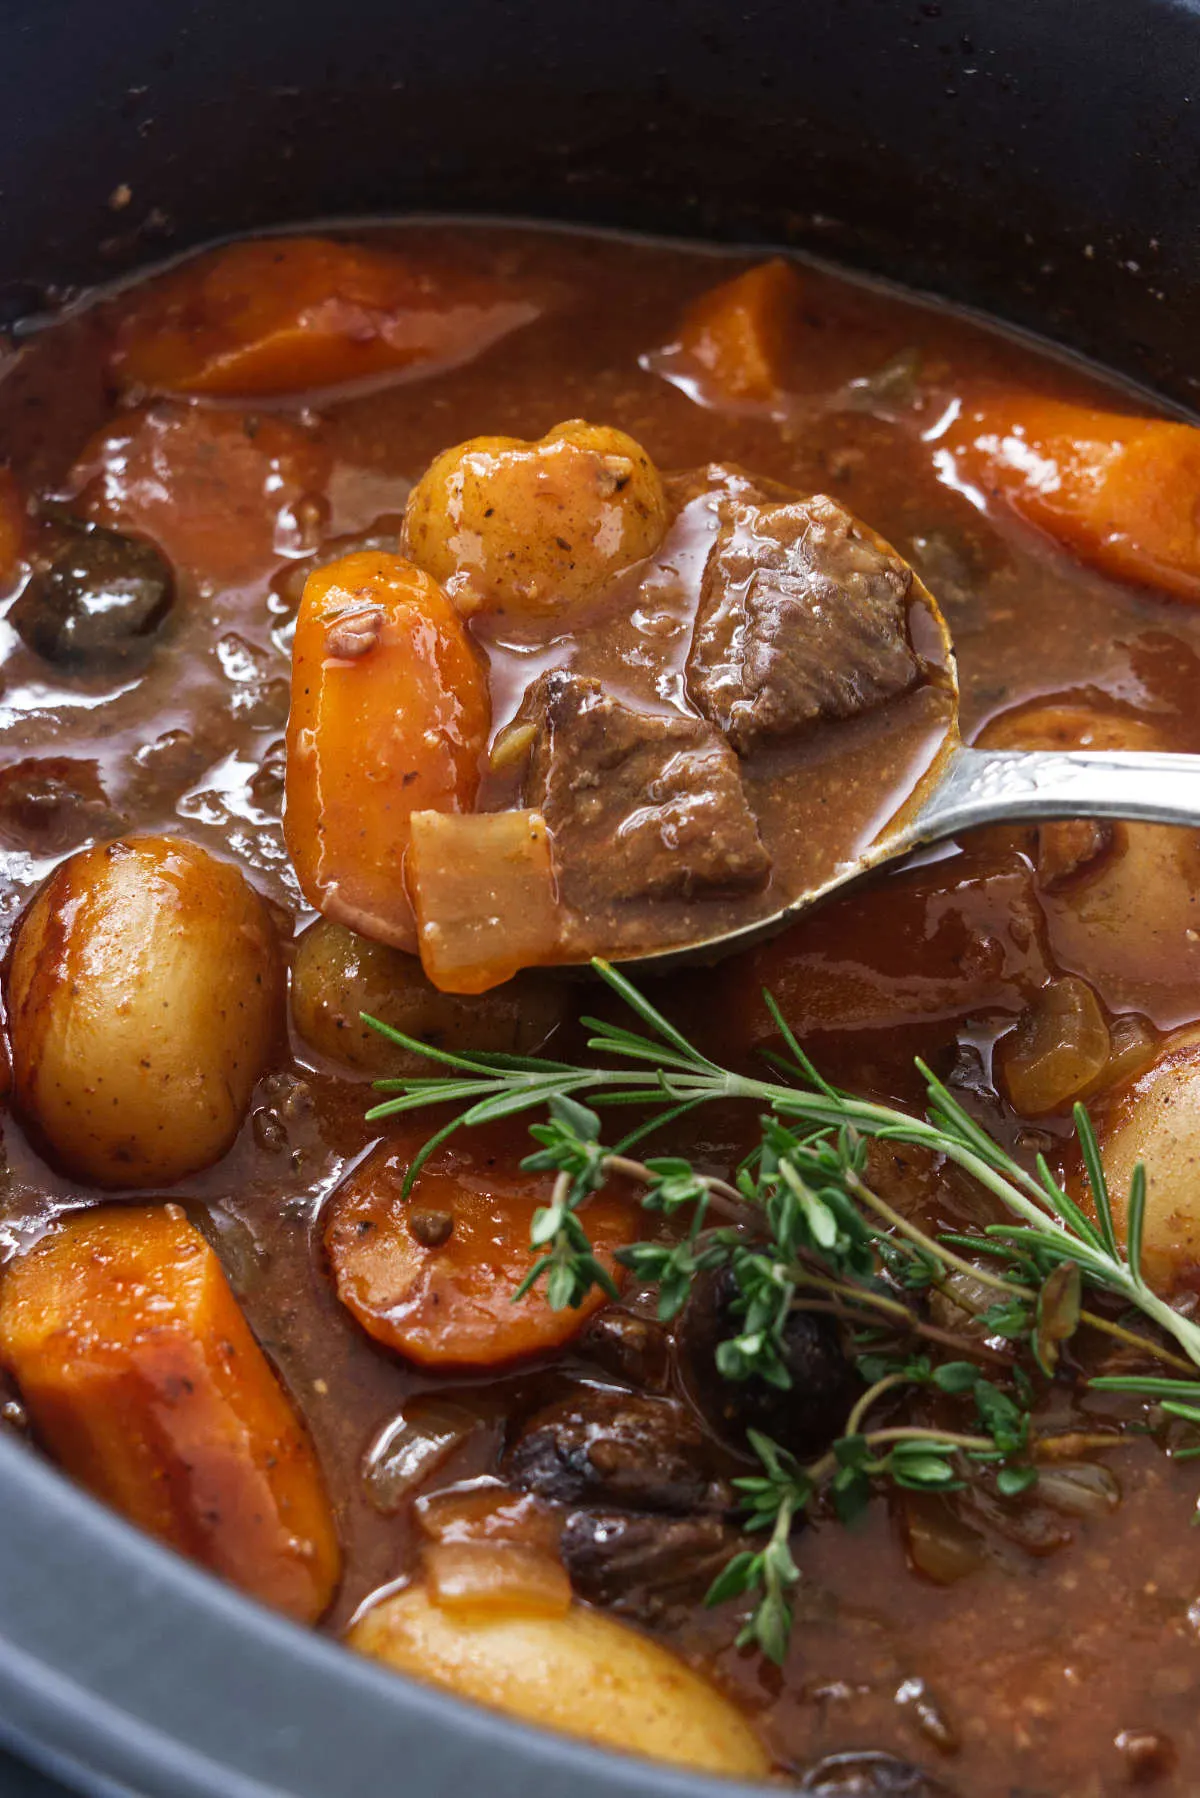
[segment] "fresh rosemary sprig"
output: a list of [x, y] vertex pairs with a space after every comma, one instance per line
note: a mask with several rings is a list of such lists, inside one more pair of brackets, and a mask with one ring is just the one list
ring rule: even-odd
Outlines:
[[[928, 1112], [924, 1119], [840, 1092], [823, 1079], [804, 1053], [769, 994], [765, 997], [789, 1054], [770, 1058], [788, 1080], [773, 1083], [723, 1068], [696, 1049], [617, 968], [597, 959], [593, 969], [619, 994], [653, 1034], [644, 1035], [589, 1017], [588, 1049], [619, 1064], [582, 1067], [540, 1058], [478, 1053], [456, 1054], [430, 1047], [363, 1013], [364, 1021], [401, 1047], [455, 1071], [451, 1075], [376, 1081], [377, 1090], [394, 1095], [366, 1113], [370, 1122], [433, 1105], [458, 1104], [462, 1112], [427, 1143], [406, 1176], [409, 1190], [429, 1154], [454, 1130], [545, 1106], [553, 1099], [586, 1094], [593, 1106], [657, 1106], [660, 1112], [618, 1146], [616, 1152], [704, 1102], [741, 1099], [765, 1106], [776, 1118], [810, 1125], [815, 1143], [830, 1129], [922, 1147], [951, 1161], [975, 1178], [1018, 1221], [988, 1226], [976, 1248], [1001, 1252], [1009, 1262], [1043, 1277], [1061, 1261], [1073, 1261], [1089, 1284], [1119, 1296], [1176, 1341], [1190, 1362], [1200, 1367], [1200, 1327], [1148, 1288], [1139, 1263], [1145, 1200], [1145, 1174], [1135, 1169], [1127, 1210], [1127, 1253], [1119, 1247], [1109, 1193], [1093, 1128], [1082, 1105], [1075, 1108], [1075, 1120], [1097, 1217], [1094, 1224], [1055, 1178], [1041, 1155], [1032, 1175], [979, 1126], [922, 1061], [916, 1062], [928, 1089]], [[597, 1184], [595, 1150], [588, 1167], [573, 1171], [558, 1225]], [[996, 1281], [1012, 1297], [1013, 1281]]]
[[[755, 1603], [740, 1638], [780, 1661], [787, 1649], [793, 1591], [800, 1578], [788, 1542], [796, 1520], [820, 1498], [847, 1520], [862, 1508], [875, 1482], [947, 1492], [986, 1474], [1003, 1497], [1014, 1497], [1036, 1482], [1038, 1445], [1031, 1433], [1032, 1384], [1018, 1357], [1027, 1348], [1042, 1376], [1054, 1377], [1062, 1346], [1083, 1321], [1185, 1371], [1200, 1367], [1200, 1327], [1150, 1290], [1140, 1269], [1146, 1181], [1140, 1167], [1132, 1178], [1122, 1252], [1094, 1130], [1082, 1106], [1074, 1116], [1097, 1218], [1085, 1214], [1039, 1156], [1032, 1175], [986, 1133], [921, 1061], [929, 1105], [925, 1119], [836, 1090], [812, 1066], [769, 994], [765, 996], [787, 1053], [769, 1057], [782, 1079], [768, 1082], [724, 1068], [697, 1050], [618, 969], [598, 960], [594, 970], [626, 1001], [649, 1035], [590, 1017], [588, 1047], [604, 1064], [583, 1067], [541, 1058], [437, 1051], [367, 1016], [373, 1029], [446, 1069], [436, 1076], [376, 1082], [389, 1097], [366, 1114], [372, 1122], [433, 1105], [456, 1104], [461, 1111], [426, 1144], [408, 1170], [407, 1191], [432, 1151], [455, 1130], [538, 1108], [548, 1115], [530, 1128], [538, 1147], [523, 1166], [555, 1175], [551, 1201], [535, 1215], [532, 1244], [537, 1256], [517, 1296], [542, 1280], [552, 1306], [579, 1305], [596, 1284], [612, 1296], [612, 1277], [594, 1254], [578, 1209], [612, 1174], [640, 1183], [644, 1208], [678, 1218], [684, 1225], [671, 1240], [633, 1244], [619, 1258], [643, 1281], [656, 1287], [663, 1319], [679, 1313], [697, 1275], [725, 1268], [732, 1283], [734, 1333], [717, 1348], [717, 1370], [731, 1382], [754, 1378], [787, 1389], [786, 1329], [795, 1308], [832, 1313], [849, 1329], [867, 1386], [830, 1451], [807, 1469], [767, 1436], [750, 1433], [763, 1472], [738, 1481], [749, 1532], [770, 1531], [764, 1548], [737, 1554], [712, 1586], [710, 1603], [749, 1594]], [[933, 1239], [872, 1190], [866, 1178], [868, 1138], [920, 1146], [957, 1164], [1000, 1202], [1009, 1219], [973, 1234]], [[682, 1157], [634, 1158], [640, 1140], [707, 1102], [751, 1101], [761, 1110], [762, 1138], [732, 1184], [699, 1173]], [[946, 1400], [974, 1401], [974, 1429], [865, 1426], [875, 1402], [901, 1386], [929, 1388]], [[1094, 1384], [1153, 1398], [1172, 1415], [1200, 1423], [1200, 1382], [1131, 1378]], [[1082, 1306], [1084, 1285], [1119, 1296], [1173, 1341], [1183, 1356]], [[990, 1342], [933, 1325], [916, 1303], [932, 1287], [982, 1323]], [[647, 1107], [651, 1115], [610, 1148], [603, 1145], [596, 1107]], [[996, 1295], [985, 1305], [965, 1293], [963, 1279]]]

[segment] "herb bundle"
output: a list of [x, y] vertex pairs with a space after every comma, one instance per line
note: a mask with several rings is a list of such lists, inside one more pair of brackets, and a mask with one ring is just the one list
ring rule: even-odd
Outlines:
[[[593, 1018], [583, 1019], [598, 1065], [433, 1049], [364, 1014], [365, 1021], [396, 1044], [442, 1066], [438, 1075], [376, 1082], [388, 1097], [366, 1114], [372, 1122], [429, 1106], [454, 1104], [459, 1113], [426, 1143], [407, 1172], [407, 1192], [431, 1153], [456, 1130], [537, 1109], [548, 1114], [529, 1131], [538, 1146], [522, 1166], [555, 1176], [550, 1202], [535, 1214], [531, 1245], [535, 1258], [515, 1297], [542, 1283], [552, 1307], [578, 1306], [595, 1286], [616, 1297], [612, 1277], [593, 1252], [579, 1208], [614, 1174], [638, 1184], [644, 1209], [678, 1220], [671, 1239], [632, 1244], [619, 1259], [656, 1292], [664, 1321], [679, 1314], [698, 1276], [722, 1271], [732, 1286], [733, 1333], [716, 1349], [717, 1371], [732, 1382], [755, 1378], [784, 1391], [791, 1385], [784, 1333], [795, 1308], [832, 1313], [845, 1328], [865, 1386], [830, 1451], [808, 1467], [757, 1430], [748, 1434], [762, 1471], [737, 1480], [747, 1531], [766, 1540], [732, 1558], [708, 1592], [710, 1604], [750, 1594], [753, 1607], [739, 1638], [781, 1662], [788, 1646], [792, 1593], [800, 1578], [789, 1543], [796, 1520], [820, 1501], [849, 1521], [878, 1484], [947, 1493], [986, 1472], [1002, 1497], [1015, 1497], [1037, 1483], [1039, 1444], [1031, 1429], [1032, 1375], [1054, 1376], [1063, 1346], [1083, 1323], [1195, 1377], [1097, 1377], [1091, 1386], [1153, 1398], [1168, 1415], [1200, 1424], [1200, 1327], [1148, 1288], [1140, 1263], [1147, 1184], [1137, 1167], [1126, 1204], [1125, 1247], [1120, 1245], [1095, 1133], [1078, 1105], [1074, 1119], [1096, 1214], [1088, 1217], [1039, 1155], [1031, 1174], [985, 1132], [920, 1060], [928, 1101], [925, 1118], [856, 1098], [822, 1079], [769, 995], [765, 996], [785, 1050], [768, 1056], [777, 1079], [763, 1080], [721, 1067], [692, 1045], [617, 968], [598, 960], [592, 966], [641, 1021], [644, 1033]], [[875, 1193], [868, 1178], [868, 1139], [916, 1146], [957, 1165], [998, 1201], [1006, 1218], [973, 1233], [932, 1237]], [[761, 1138], [731, 1183], [699, 1172], [681, 1156], [636, 1158], [637, 1144], [705, 1103], [746, 1100], [760, 1108]], [[971, 1406], [970, 1428], [871, 1427], [876, 1402], [902, 1387], [921, 1388]], [[1086, 1288], [1118, 1297], [1155, 1328], [1147, 1336], [1084, 1306]], [[936, 1289], [982, 1328], [958, 1333], [930, 1322], [918, 1300]], [[635, 1129], [606, 1146], [599, 1111], [624, 1105], [646, 1111]]]

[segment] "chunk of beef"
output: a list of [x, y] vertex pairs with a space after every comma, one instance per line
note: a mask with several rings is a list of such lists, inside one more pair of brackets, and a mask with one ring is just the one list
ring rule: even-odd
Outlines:
[[778, 500], [752, 496], [741, 481], [718, 504], [718, 532], [706, 563], [687, 671], [688, 693], [700, 712], [744, 755], [801, 732], [823, 718], [846, 720], [910, 689], [919, 678], [920, 665], [907, 639], [907, 602], [912, 570], [834, 501], [824, 496]]
[[745, 1381], [726, 1380], [716, 1368], [716, 1347], [742, 1328], [731, 1306], [736, 1291], [731, 1273], [727, 1270], [697, 1280], [684, 1315], [681, 1334], [681, 1361], [689, 1395], [714, 1431], [732, 1445], [743, 1446], [749, 1427], [771, 1436], [803, 1459], [819, 1453], [841, 1434], [846, 1415], [861, 1389], [861, 1382], [844, 1354], [836, 1322], [827, 1316], [799, 1310], [791, 1312], [784, 1332], [783, 1359], [792, 1383], [783, 1390], [757, 1376]]
[[1045, 893], [1059, 894], [1084, 876], [1098, 872], [1099, 864], [1110, 857], [1118, 845], [1118, 828], [1112, 820], [1087, 818], [1044, 822], [1037, 829], [1036, 865], [1039, 884]]
[[765, 881], [771, 864], [742, 789], [737, 763], [723, 739], [704, 720], [637, 711], [606, 694], [598, 681], [558, 670], [543, 679], [531, 699], [537, 727], [524, 803], [542, 812], [551, 831], [562, 898], [575, 910], [593, 917], [601, 909], [632, 900], [679, 900], [756, 888]]
[[43, 856], [78, 847], [90, 838], [118, 834], [128, 821], [110, 804], [95, 760], [61, 756], [23, 759], [0, 771], [0, 845]]
[[666, 1327], [654, 1319], [607, 1306], [592, 1319], [580, 1340], [580, 1347], [585, 1355], [614, 1377], [646, 1391], [662, 1392], [668, 1383], [670, 1360], [670, 1334]]
[[577, 1510], [566, 1518], [559, 1547], [576, 1593], [584, 1599], [648, 1623], [658, 1621], [673, 1608], [697, 1603], [743, 1542], [737, 1531], [714, 1513], [683, 1516], [602, 1510]]
[[64, 517], [55, 527], [51, 559], [36, 564], [27, 584], [9, 612], [9, 621], [27, 646], [47, 661], [70, 666], [99, 662], [146, 651], [175, 603], [173, 568], [151, 541]]
[[612, 1506], [659, 1512], [712, 1512], [727, 1509], [731, 1495], [725, 1482], [714, 1478], [702, 1431], [681, 1407], [671, 1401], [617, 1390], [584, 1388], [535, 1415], [506, 1456], [504, 1472], [513, 1485], [560, 1504]]

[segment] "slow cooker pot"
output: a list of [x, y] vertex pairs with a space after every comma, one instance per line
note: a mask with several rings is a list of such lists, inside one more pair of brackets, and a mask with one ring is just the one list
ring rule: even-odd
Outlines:
[[[485, 0], [361, 0], [337, 9], [290, 0], [120, 0], [6, 0], [0, 77], [0, 324], [20, 324], [78, 290], [219, 235], [335, 215], [421, 212], [518, 215], [634, 230], [799, 246], [974, 304], [1103, 359], [1186, 406], [1200, 383], [1194, 344], [1200, 285], [1200, 2], [1180, 0], [754, 0]], [[737, 1789], [538, 1733], [406, 1682], [270, 1615], [141, 1536], [65, 1482], [29, 1448], [0, 1439], [0, 1734], [82, 1791], [159, 1798], [434, 1798], [482, 1789], [492, 1798], [733, 1794]]]

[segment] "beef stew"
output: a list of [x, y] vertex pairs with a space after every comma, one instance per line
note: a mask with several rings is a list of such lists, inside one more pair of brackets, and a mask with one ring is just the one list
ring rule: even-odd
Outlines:
[[[1086, 1383], [1143, 1364], [1114, 1335], [1073, 1329], [1028, 1413], [1057, 1456], [1024, 1492], [981, 1479], [874, 1490], [853, 1530], [819, 1507], [791, 1539], [801, 1575], [785, 1672], [744, 1642], [745, 1603], [701, 1604], [716, 1568], [756, 1544], [732, 1482], [757, 1476], [747, 1427], [818, 1460], [866, 1389], [843, 1317], [796, 1311], [803, 1428], [778, 1388], [713, 1376], [729, 1297], [660, 1324], [639, 1279], [554, 1309], [539, 1288], [512, 1303], [554, 1175], [518, 1167], [530, 1148], [521, 1118], [445, 1142], [404, 1190], [430, 1122], [364, 1125], [372, 1077], [413, 1078], [412, 1049], [361, 1024], [364, 1011], [441, 1050], [582, 1056], [580, 1015], [602, 1003], [544, 970], [492, 984], [536, 957], [479, 930], [503, 881], [519, 920], [537, 891], [578, 917], [582, 949], [671, 941], [698, 904], [753, 908], [769, 880], [827, 853], [823, 813], [859, 841], [909, 797], [944, 721], [945, 686], [906, 620], [914, 570], [952, 619], [968, 734], [1015, 744], [1113, 742], [1191, 749], [1197, 627], [1190, 609], [1189, 424], [1146, 419], [1143, 399], [979, 323], [797, 263], [742, 275], [737, 259], [634, 243], [448, 225], [229, 252], [77, 309], [28, 343], [0, 386], [9, 600], [3, 703], [8, 1036], [13, 1061], [0, 1328], [16, 1417], [80, 1480], [209, 1566], [371, 1652], [534, 1718], [580, 1727], [557, 1696], [512, 1675], [534, 1651], [622, 1670], [600, 1738], [752, 1776], [777, 1767], [811, 1790], [1117, 1791], [1134, 1778], [1186, 1790], [1195, 1761], [1188, 1419]], [[1098, 833], [1046, 826], [973, 838], [875, 883], [739, 960], [656, 985], [654, 1002], [724, 1065], [782, 1045], [763, 985], [829, 1079], [879, 1102], [919, 1110], [916, 1051], [1017, 1158], [1043, 1153], [1080, 1194], [1068, 1107], [1086, 1098], [1111, 1163], [1117, 1229], [1137, 1157], [1150, 1169], [1145, 1270], [1185, 1317], [1195, 1281], [1188, 1163], [1199, 999], [1190, 836], [1140, 825]], [[422, 545], [412, 501], [452, 446], [493, 431], [534, 447], [572, 414], [629, 439], [665, 478], [604, 591], [582, 598], [553, 557], [518, 623]], [[899, 1216], [963, 1236], [995, 1220], [950, 1164], [891, 1147], [870, 1178]], [[727, 1181], [756, 1139], [757, 1117], [717, 1110], [680, 1117], [663, 1140], [707, 1176]], [[305, 666], [350, 677], [384, 650], [393, 684], [383, 708], [297, 710]], [[609, 1279], [646, 1222], [616, 1177], [580, 1214]], [[953, 1434], [943, 1402], [916, 1383], [881, 1398], [888, 1419]], [[923, 1327], [960, 1339], [974, 1304], [966, 1276], [924, 1300]], [[379, 1443], [412, 1414], [411, 1480], [379, 1505]], [[269, 1577], [271, 1529], [307, 1543], [308, 1595]], [[172, 1237], [151, 1319], [135, 1309], [150, 1234]], [[443, 759], [421, 763], [421, 807], [388, 809], [422, 733]], [[415, 963], [418, 936], [456, 916], [476, 940]], [[306, 800], [304, 730], [342, 745]], [[411, 895], [397, 818], [427, 822]], [[999, 1326], [973, 1347], [992, 1370], [1013, 1356]], [[679, 1689], [679, 1708], [648, 1720], [644, 1695]], [[333, 592], [313, 662], [300, 635]], [[412, 680], [427, 634], [439, 683]], [[461, 826], [490, 825], [479, 862]], [[550, 607], [571, 607], [569, 655]], [[241, 1419], [251, 1454], [224, 1454]]]

